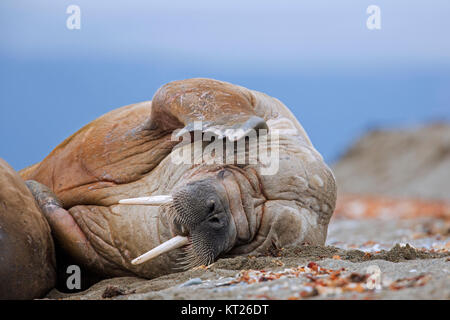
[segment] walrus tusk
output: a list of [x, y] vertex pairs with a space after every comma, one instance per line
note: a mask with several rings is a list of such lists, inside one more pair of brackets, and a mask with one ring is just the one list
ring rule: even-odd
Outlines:
[[188, 244], [190, 242], [189, 241], [188, 237], [180, 236], [175, 236], [175, 237], [163, 243], [144, 254], [138, 257], [130, 262], [134, 265], [141, 264], [164, 253], [183, 246]]
[[155, 196], [146, 197], [132, 198], [119, 200], [119, 204], [138, 205], [154, 205], [156, 206], [164, 204], [169, 202], [173, 200], [172, 196], [168, 195], [157, 195]]

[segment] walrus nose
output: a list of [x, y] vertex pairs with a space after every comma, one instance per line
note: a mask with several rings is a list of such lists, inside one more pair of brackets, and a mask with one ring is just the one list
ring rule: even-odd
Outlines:
[[[157, 206], [167, 204], [173, 208], [175, 215], [173, 220], [177, 224], [188, 229], [188, 232], [182, 230], [182, 235], [178, 235], [136, 258], [130, 262], [135, 265], [143, 263], [162, 254], [189, 244], [192, 238], [193, 246], [197, 245], [199, 254], [204, 254], [208, 262], [217, 256], [217, 254], [223, 251], [222, 247], [226, 242], [219, 239], [229, 228], [228, 214], [229, 208], [226, 203], [226, 192], [223, 186], [210, 179], [191, 182], [181, 188], [171, 195], [164, 195], [126, 199], [120, 200], [118, 204], [133, 205], [152, 205]], [[212, 231], [216, 235], [211, 239], [208, 238]], [[194, 256], [190, 258], [194, 261], [198, 260], [204, 262]], [[216, 241], [220, 242], [211, 244], [207, 241]], [[190, 234], [190, 237], [185, 236], [186, 232]]]

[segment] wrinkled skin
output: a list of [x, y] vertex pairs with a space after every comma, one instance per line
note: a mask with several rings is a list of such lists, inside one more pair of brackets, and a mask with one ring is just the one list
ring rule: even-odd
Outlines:
[[41, 296], [54, 287], [56, 283], [56, 271], [54, 247], [48, 223], [36, 204], [33, 196], [21, 178], [4, 160], [0, 158], [0, 284], [0, 299], [29, 299]]
[[[48, 221], [58, 245], [79, 265], [106, 276], [136, 275], [151, 278], [176, 271], [184, 261], [189, 266], [211, 263], [220, 256], [264, 253], [274, 247], [279, 248], [303, 243], [324, 244], [327, 233], [327, 226], [334, 209], [336, 198], [336, 187], [333, 175], [311, 143], [304, 130], [288, 109], [279, 101], [264, 94], [227, 83], [208, 79], [191, 79], [169, 83], [159, 89], [151, 101], [126, 106], [110, 112], [89, 124], [67, 139], [41, 162], [21, 171], [21, 175], [32, 191]], [[174, 164], [170, 156], [179, 141], [172, 141], [172, 132], [184, 128], [186, 132], [192, 132], [196, 120], [203, 120], [203, 132], [221, 133], [228, 137], [227, 129], [291, 129], [290, 134], [280, 134], [280, 156], [278, 173], [274, 175], [261, 175], [261, 164], [238, 165], [234, 164]], [[176, 235], [188, 235], [192, 243], [185, 248], [180, 248], [140, 265], [131, 265], [130, 260]], [[170, 194], [175, 198], [172, 204], [159, 207], [118, 204], [119, 199]]]

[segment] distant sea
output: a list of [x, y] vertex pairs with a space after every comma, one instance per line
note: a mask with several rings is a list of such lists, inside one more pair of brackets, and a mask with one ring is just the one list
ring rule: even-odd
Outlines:
[[194, 77], [208, 77], [226, 81], [264, 92], [281, 100], [292, 110], [308, 133], [313, 143], [329, 164], [335, 162], [356, 138], [368, 130], [376, 128], [420, 125], [425, 122], [450, 121], [450, 69], [435, 67], [426, 68], [415, 66], [354, 68], [335, 67], [331, 69], [310, 67], [290, 69], [232, 67], [225, 65], [191, 64], [175, 65], [164, 59], [150, 59], [137, 62], [124, 61], [79, 59], [25, 59], [0, 57], [0, 156], [18, 170], [41, 160], [64, 139], [87, 123], [101, 115], [120, 106], [151, 99], [157, 88], [169, 81]]

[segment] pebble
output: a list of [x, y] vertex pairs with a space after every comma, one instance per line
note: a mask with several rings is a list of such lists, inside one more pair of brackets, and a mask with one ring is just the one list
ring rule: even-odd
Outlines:
[[185, 282], [180, 285], [179, 284], [179, 288], [184, 287], [195, 285], [201, 284], [202, 282], [203, 281], [199, 278], [193, 278]]

